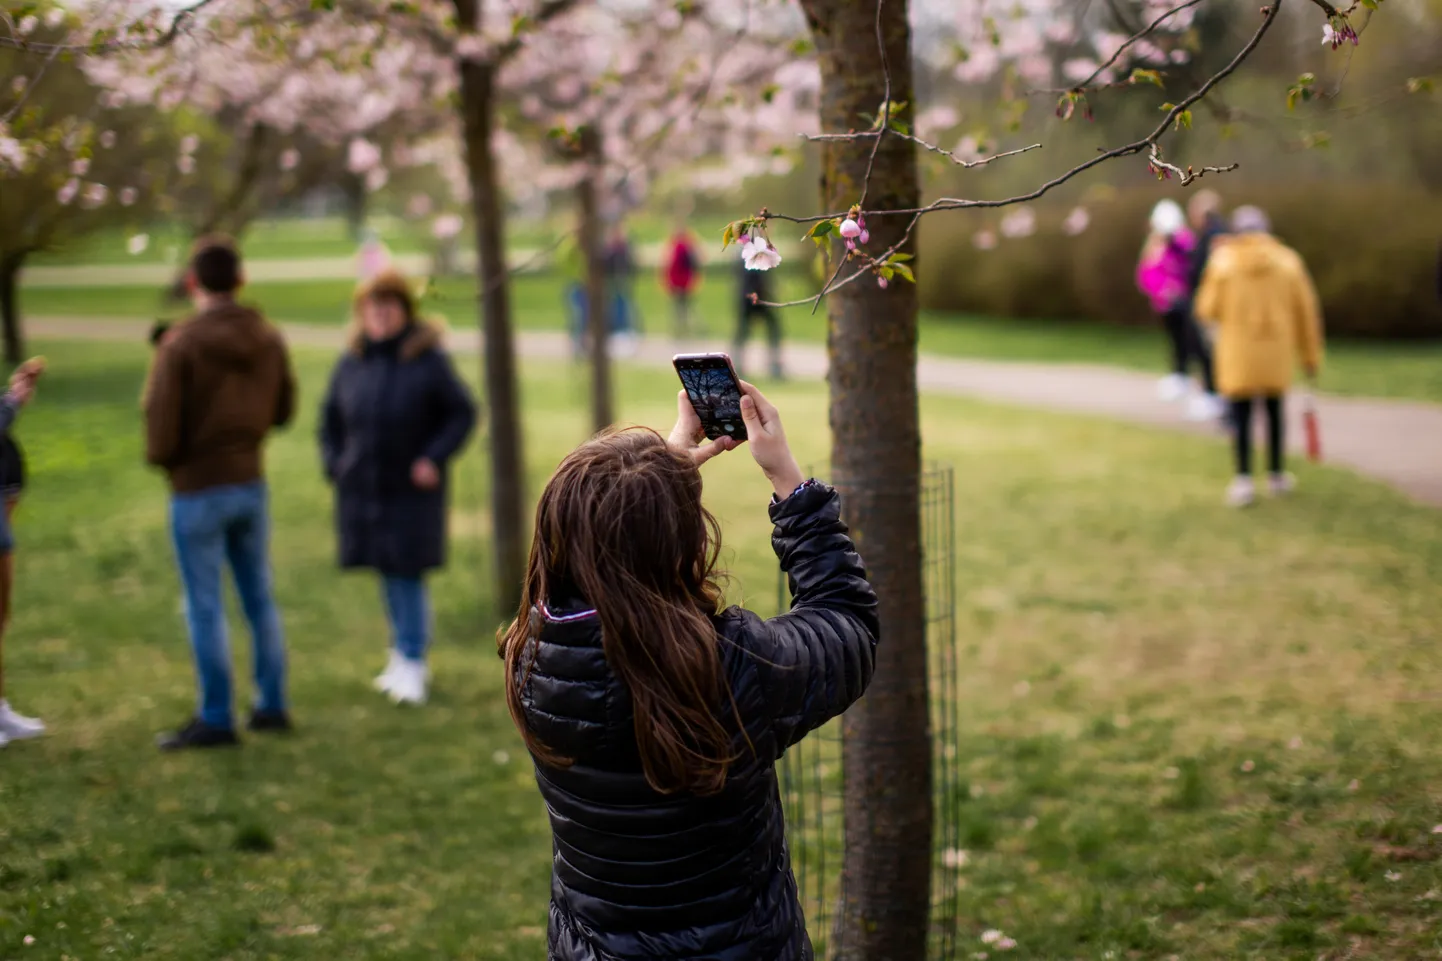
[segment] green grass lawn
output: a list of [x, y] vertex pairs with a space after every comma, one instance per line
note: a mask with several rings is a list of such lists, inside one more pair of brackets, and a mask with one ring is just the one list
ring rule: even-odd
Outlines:
[[[1442, 951], [1442, 769], [1438, 569], [1442, 571], [1442, 515], [1343, 471], [1300, 464], [1301, 494], [1242, 514], [1219, 506], [1229, 469], [1221, 441], [931, 397], [922, 402], [927, 456], [956, 465], [959, 834], [968, 862], [953, 873], [968, 958], [988, 927], [1016, 938], [1015, 958], [1422, 958]], [[333, 570], [329, 505], [313, 443], [313, 411], [331, 358], [301, 354], [305, 420], [271, 446], [276, 573], [291, 651], [296, 737], [251, 740], [238, 752], [161, 757], [150, 736], [188, 715], [194, 690], [157, 479], [140, 467], [136, 406], [146, 353], [138, 345], [44, 343], [52, 371], [18, 431], [31, 459], [32, 486], [17, 518], [19, 584], [5, 667], [16, 705], [49, 721], [51, 736], [0, 750], [0, 958], [234, 959], [407, 958], [532, 959], [543, 956], [549, 851], [544, 812], [504, 706], [487, 585], [484, 451], [472, 446], [458, 466], [453, 567], [436, 580], [435, 697], [423, 710], [396, 710], [368, 687], [384, 660], [385, 628], [374, 582]], [[707, 501], [723, 522], [735, 598], [772, 611], [777, 588], [764, 511], [767, 486], [743, 454], [707, 466]], [[527, 439], [533, 486], [585, 431], [584, 381], [563, 367], [525, 367]], [[827, 445], [823, 388], [796, 384], [775, 391], [804, 462], [823, 463]], [[619, 403], [625, 418], [664, 427], [673, 415], [673, 383], [665, 374], [622, 369]]]
[[[1119, 327], [1088, 323], [989, 318], [934, 313], [922, 315], [921, 350], [938, 355], [1009, 361], [1100, 364], [1163, 373], [1167, 349], [1160, 328]], [[1332, 342], [1322, 380], [1323, 389], [1333, 393], [1442, 402], [1442, 342], [1398, 343]], [[100, 316], [149, 317], [177, 315], [184, 308], [162, 303], [158, 292], [144, 286], [109, 287], [29, 287], [22, 292], [22, 308], [30, 316]], [[246, 294], [278, 321], [339, 324], [347, 318], [353, 283], [341, 281], [255, 283]], [[518, 274], [512, 284], [514, 320], [519, 330], [559, 330], [567, 324], [562, 284], [553, 274]], [[711, 271], [698, 291], [695, 311], [713, 334], [730, 338], [735, 322], [734, 277], [723, 271]], [[440, 278], [433, 285], [426, 309], [447, 317], [455, 326], [474, 323], [474, 282], [467, 278]], [[643, 271], [636, 284], [636, 300], [644, 330], [657, 334], [670, 331], [671, 307], [661, 288]], [[788, 337], [817, 344], [826, 340], [825, 312], [804, 307], [788, 309], [782, 317]], [[815, 289], [802, 271], [784, 272], [778, 294], [785, 299], [800, 299]]]
[[[44, 266], [178, 263], [185, 255], [193, 238], [179, 225], [161, 224], [143, 228], [136, 227], [99, 231], [65, 247], [35, 255], [32, 264]], [[263, 218], [253, 223], [242, 239], [248, 257], [259, 259], [352, 257], [358, 245], [344, 217], [294, 218]], [[409, 222], [396, 217], [380, 215], [370, 217], [367, 223], [394, 253], [424, 253], [432, 250], [431, 219]], [[569, 229], [570, 219], [564, 216], [538, 222], [514, 222], [507, 225], [509, 243], [517, 249], [545, 248], [554, 244], [559, 231]], [[654, 216], [640, 216], [627, 223], [634, 243], [658, 243], [667, 237], [671, 224]], [[137, 233], [147, 233], [149, 244], [140, 254], [130, 254], [127, 241]], [[716, 217], [705, 221], [705, 229], [710, 232]], [[714, 233], [718, 238], [723, 223], [716, 223]], [[463, 238], [462, 249], [470, 250], [469, 240]]]

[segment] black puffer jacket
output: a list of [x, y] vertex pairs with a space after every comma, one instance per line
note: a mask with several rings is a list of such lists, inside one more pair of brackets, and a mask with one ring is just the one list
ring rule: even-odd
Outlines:
[[[812, 957], [792, 875], [774, 764], [787, 748], [860, 698], [871, 678], [878, 627], [876, 598], [842, 521], [837, 493], [813, 482], [771, 509], [774, 549], [790, 577], [794, 601], [790, 612], [766, 621], [735, 607], [714, 618], [723, 666], [755, 755], [737, 731], [738, 757], [723, 791], [716, 796], [661, 795], [646, 783], [638, 757], [630, 695], [610, 671], [602, 652], [600, 620], [579, 600], [555, 600], [538, 613], [539, 637], [518, 668], [532, 667], [523, 694], [527, 723], [548, 747], [575, 761], [566, 770], [537, 765], [537, 779], [551, 818], [554, 857], [549, 939], [551, 961], [632, 961], [638, 959], [741, 961], [801, 961]], [[733, 716], [728, 705], [717, 705], [722, 717]]]
[[[442, 349], [440, 328], [418, 321], [392, 340], [371, 343], [358, 333], [336, 366], [321, 412], [320, 439], [325, 473], [335, 486], [335, 514], [341, 566], [348, 568], [372, 568], [389, 575], [414, 576], [443, 565], [446, 551], [447, 465], [468, 438], [476, 421], [475, 403]], [[441, 468], [442, 484], [435, 490], [421, 490], [411, 479], [412, 465], [423, 456]]]

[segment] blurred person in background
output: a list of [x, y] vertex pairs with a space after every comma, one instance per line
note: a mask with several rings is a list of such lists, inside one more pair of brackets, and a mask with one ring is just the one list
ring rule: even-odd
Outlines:
[[510, 712], [533, 758], [535, 776], [551, 817], [553, 864], [548, 936], [551, 961], [710, 959], [714, 961], [798, 961], [812, 956], [790, 861], [775, 766], [785, 750], [860, 699], [872, 677], [878, 633], [877, 599], [842, 518], [839, 494], [800, 472], [776, 410], [752, 385], [742, 384], [748, 450], [770, 485], [771, 542], [795, 596], [789, 611], [767, 620], [739, 607], [723, 607], [717, 564], [720, 526], [703, 506], [700, 464], [738, 446], [728, 436], [706, 443], [699, 418], [683, 391], [670, 441], [645, 428], [607, 432], [576, 449], [561, 463], [540, 498], [520, 609], [500, 640]]
[[639, 331], [638, 316], [634, 293], [635, 259], [632, 245], [623, 224], [617, 223], [609, 234], [603, 253], [604, 270], [607, 282], [607, 302], [611, 313], [610, 326], [613, 348], [620, 355], [627, 356], [634, 352]]
[[200, 703], [196, 716], [184, 727], [157, 739], [162, 751], [238, 744], [232, 721], [232, 673], [223, 596], [223, 570], [228, 564], [252, 635], [254, 678], [259, 693], [247, 726], [253, 731], [289, 731], [285, 689], [286, 661], [280, 616], [274, 601], [269, 552], [268, 488], [264, 479], [262, 449], [268, 433], [292, 420], [296, 388], [287, 348], [280, 333], [256, 311], [235, 301], [243, 280], [240, 256], [229, 240], [204, 237], [196, 246], [186, 279], [196, 314], [161, 335], [144, 394], [147, 462], [164, 470], [172, 490], [170, 516], [172, 537], [185, 597], [186, 618], [199, 681]]
[[1295, 481], [1284, 469], [1284, 421], [1283, 400], [1299, 362], [1309, 379], [1316, 378], [1322, 358], [1323, 334], [1319, 300], [1311, 277], [1300, 255], [1270, 235], [1269, 219], [1259, 207], [1238, 207], [1232, 218], [1233, 235], [1217, 243], [1203, 276], [1196, 303], [1197, 315], [1215, 326], [1219, 388], [1229, 402], [1235, 439], [1235, 477], [1228, 490], [1227, 501], [1240, 508], [1255, 502], [1256, 490], [1252, 474], [1252, 424], [1254, 404], [1260, 400], [1267, 417], [1269, 488], [1275, 496], [1292, 491]]
[[363, 240], [357, 254], [358, 275], [361, 282], [370, 280], [391, 269], [392, 261], [391, 253], [374, 229], [366, 228], [363, 234]]
[[703, 331], [698, 329], [693, 332], [692, 299], [700, 277], [700, 262], [694, 238], [683, 220], [677, 227], [664, 249], [661, 262], [661, 283], [673, 303], [673, 325], [674, 335], [678, 340]]
[[769, 271], [747, 269], [743, 263], [737, 263], [740, 270], [738, 314], [738, 323], [732, 355], [733, 361], [739, 373], [745, 368], [746, 344], [749, 338], [752, 322], [759, 317], [766, 326], [771, 376], [778, 380], [783, 379], [781, 321], [776, 309], [766, 305], [772, 298]]
[[[1158, 383], [1158, 395], [1167, 402], [1188, 398], [1187, 417], [1194, 420], [1211, 420], [1221, 417], [1222, 406], [1215, 394], [1211, 357], [1201, 330], [1192, 315], [1189, 276], [1196, 239], [1186, 225], [1186, 219], [1181, 207], [1171, 199], [1163, 199], [1154, 207], [1150, 217], [1150, 230], [1136, 268], [1136, 282], [1162, 320], [1171, 346], [1172, 371]], [[1194, 357], [1201, 368], [1203, 392], [1197, 394], [1190, 390], [1188, 371]]]
[[361, 285], [355, 296], [349, 345], [336, 365], [322, 406], [319, 438], [325, 473], [334, 488], [340, 566], [378, 571], [391, 629], [391, 657], [374, 685], [397, 703], [420, 704], [426, 700], [430, 675], [426, 659], [431, 633], [430, 608], [425, 573], [445, 565], [448, 464], [470, 435], [476, 420], [476, 405], [443, 349], [441, 327], [418, 317], [414, 296], [405, 277], [390, 270]]
[[3, 641], [10, 619], [14, 573], [14, 552], [13, 517], [24, 489], [25, 475], [23, 453], [10, 432], [19, 413], [31, 400], [37, 382], [45, 367], [43, 358], [36, 357], [20, 365], [11, 376], [8, 389], [0, 398], [0, 493], [3, 497], [3, 510], [0, 514], [0, 748], [9, 742], [38, 737], [44, 733], [46, 727], [39, 719], [24, 716], [13, 710], [6, 696], [3, 663]]

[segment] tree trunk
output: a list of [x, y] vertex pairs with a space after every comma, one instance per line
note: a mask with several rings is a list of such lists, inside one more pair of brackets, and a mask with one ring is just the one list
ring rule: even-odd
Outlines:
[[488, 410], [491, 459], [491, 501], [494, 538], [493, 600], [497, 611], [504, 614], [517, 610], [525, 558], [523, 454], [514, 343], [511, 325], [508, 276], [505, 250], [502, 199], [492, 142], [496, 72], [492, 64], [468, 60], [460, 62], [461, 108], [479, 261], [478, 274], [481, 296], [485, 396]]
[[0, 319], [3, 323], [4, 359], [10, 365], [20, 364], [24, 356], [24, 342], [19, 312], [19, 277], [26, 255], [22, 252], [0, 255]]
[[339, 185], [344, 198], [347, 227], [352, 240], [357, 242], [361, 240], [364, 230], [368, 205], [368, 193], [364, 177], [347, 171], [339, 179]]
[[[843, 496], [844, 510], [880, 600], [881, 635], [874, 678], [867, 696], [844, 718], [845, 842], [842, 872], [845, 897], [833, 937], [838, 958], [863, 961], [918, 961], [926, 956], [930, 901], [932, 826], [931, 758], [920, 527], [921, 450], [916, 373], [918, 300], [915, 287], [898, 278], [887, 290], [867, 276], [830, 296], [828, 348], [833, 477]], [[877, 4], [858, 0], [801, 0], [818, 48], [822, 78], [822, 127], [830, 133], [866, 128], [886, 99], [886, 74], [876, 36]], [[920, 196], [914, 147], [899, 138], [883, 139], [868, 187], [864, 181], [874, 141], [834, 142], [823, 153], [822, 195], [825, 210], [845, 210], [865, 196], [867, 209], [916, 208]], [[884, 0], [881, 16], [892, 103], [914, 103], [906, 0]], [[871, 252], [886, 250], [904, 235], [907, 217], [872, 218], [869, 223]]]
[[580, 130], [580, 151], [587, 171], [578, 186], [579, 240], [585, 264], [586, 312], [586, 337], [591, 369], [591, 404], [594, 430], [598, 432], [610, 426], [614, 422], [609, 357], [609, 323], [602, 229], [599, 207], [602, 171], [600, 138], [593, 127], [587, 126]]

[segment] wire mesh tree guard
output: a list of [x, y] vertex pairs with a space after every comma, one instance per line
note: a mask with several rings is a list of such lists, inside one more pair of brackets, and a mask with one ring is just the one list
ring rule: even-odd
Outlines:
[[[961, 775], [959, 752], [959, 673], [955, 637], [955, 571], [954, 476], [951, 464], [930, 463], [922, 471], [921, 519], [934, 804], [932, 848], [932, 891], [927, 957], [933, 961], [947, 961], [959, 957], [958, 938]], [[839, 718], [789, 750], [780, 763], [780, 785], [787, 826], [787, 840], [802, 905], [817, 959], [832, 959], [839, 955], [835, 923], [846, 895], [841, 869], [844, 846], [842, 727]], [[778, 581], [778, 609], [786, 610], [791, 602], [785, 574]]]

